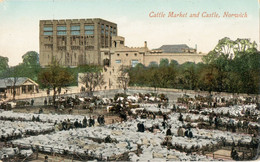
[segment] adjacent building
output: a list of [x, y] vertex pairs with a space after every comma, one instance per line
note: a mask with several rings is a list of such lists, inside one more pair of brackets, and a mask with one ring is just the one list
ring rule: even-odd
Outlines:
[[[146, 66], [151, 66], [149, 65], [155, 64], [159, 65], [162, 59], [168, 59], [169, 62], [176, 61], [180, 64], [187, 62], [192, 62], [197, 63], [202, 61], [203, 54], [197, 54], [196, 48], [191, 48], [184, 44], [176, 45], [164, 45], [157, 49], [149, 50], [147, 46], [147, 42], [145, 41], [143, 47], [129, 47], [125, 45], [125, 38], [120, 36], [112, 36], [112, 46], [109, 48], [100, 48], [101, 54], [101, 59], [104, 60], [104, 67], [103, 74], [106, 82], [104, 86], [100, 88], [97, 88], [97, 90], [104, 89], [115, 89], [122, 88], [118, 81], [118, 77], [120, 77], [120, 68], [123, 66], [131, 66], [133, 67], [140, 63]], [[84, 87], [80, 80], [80, 76], [85, 75], [80, 73], [78, 78], [79, 82], [78, 86], [79, 88]]]
[[4, 94], [5, 92], [8, 95], [10, 95], [14, 93], [14, 89], [16, 94], [16, 95], [27, 94], [38, 93], [39, 89], [39, 85], [37, 83], [30, 79], [26, 77], [16, 77], [18, 78], [10, 77], [12, 78], [8, 78], [0, 79], [0, 93]]
[[126, 66], [130, 66], [134, 67], [136, 64], [140, 63], [146, 66], [148, 66], [152, 64], [156, 64], [159, 65], [161, 60], [164, 59], [168, 59], [169, 62], [173, 61], [173, 60], [178, 62], [180, 64], [187, 62], [192, 62], [197, 63], [202, 61], [202, 56], [203, 58], [204, 54], [198, 54], [196, 48], [192, 48], [186, 45], [187, 44], [173, 45], [164, 45], [157, 49], [150, 50], [147, 46], [147, 42], [145, 41], [143, 47], [129, 47], [125, 46], [125, 38], [120, 36], [113, 36], [112, 39], [112, 47], [107, 49], [105, 48], [101, 49], [101, 55], [102, 59], [107, 60], [108, 63], [109, 61], [109, 66], [113, 68], [116, 68], [122, 65]]
[[108, 48], [112, 46], [112, 36], [117, 36], [117, 24], [101, 19], [97, 18], [95, 19], [76, 19], [54, 20], [40, 20], [40, 31], [39, 35], [40, 39], [40, 65], [45, 66], [51, 64], [52, 60], [55, 59], [63, 66], [76, 66], [84, 64], [104, 65], [104, 60], [101, 59], [101, 55], [100, 48]]

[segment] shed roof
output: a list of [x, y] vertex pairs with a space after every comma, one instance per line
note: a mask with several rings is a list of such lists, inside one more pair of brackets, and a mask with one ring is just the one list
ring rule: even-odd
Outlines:
[[163, 45], [159, 48], [155, 50], [162, 50], [163, 53], [184, 53], [185, 51], [185, 49], [192, 49], [194, 48], [190, 48], [188, 45], [184, 44], [178, 44], [174, 45]]
[[16, 78], [16, 84], [14, 85], [19, 86], [23, 85], [26, 81], [29, 81], [38, 86], [38, 84], [29, 78], [25, 77], [17, 77], [19, 78], [9, 77], [11, 78], [6, 78], [0, 79], [0, 88], [5, 88], [9, 86], [12, 86]]

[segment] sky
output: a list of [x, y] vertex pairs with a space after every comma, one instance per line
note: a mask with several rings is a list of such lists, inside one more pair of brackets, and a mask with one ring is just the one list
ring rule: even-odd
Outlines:
[[[144, 41], [147, 41], [148, 47], [150, 49], [158, 48], [163, 45], [170, 44], [186, 44], [194, 49], [197, 44], [198, 52], [207, 53], [215, 47], [221, 38], [228, 37], [235, 41], [238, 38], [248, 38], [252, 41], [256, 41], [259, 46], [259, 4], [259, 0], [164, 0], [0, 0], [0, 56], [8, 57], [10, 66], [16, 65], [22, 62], [22, 56], [28, 51], [34, 51], [39, 52], [39, 20], [66, 19], [74, 19], [101, 18], [118, 24], [118, 35], [125, 37], [125, 44], [130, 47], [140, 47], [144, 45]], [[169, 12], [180, 13], [187, 13], [187, 17], [168, 17]], [[231, 14], [242, 14], [247, 16], [242, 18], [228, 17], [223, 17], [225, 12]], [[164, 12], [165, 17], [153, 17], [157, 12], [159, 16]], [[219, 14], [219, 17], [202, 17], [207, 16]], [[189, 17], [191, 14], [198, 14], [199, 17]]]

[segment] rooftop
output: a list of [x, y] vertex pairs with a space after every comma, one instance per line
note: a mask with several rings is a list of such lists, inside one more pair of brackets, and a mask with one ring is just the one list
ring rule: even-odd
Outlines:
[[176, 45], [162, 45], [160, 48], [156, 49], [153, 50], [162, 50], [163, 53], [186, 53], [186, 50], [194, 50], [194, 49], [189, 47], [188, 45], [184, 44], [178, 44]]
[[[15, 79], [14, 77], [12, 77], [8, 78], [0, 79], [0, 88], [5, 88], [9, 86], [12, 86]], [[17, 79], [16, 77], [16, 81], [15, 85], [18, 86], [22, 85], [23, 84], [28, 80], [30, 80], [32, 83], [33, 81], [26, 77], [18, 77]]]

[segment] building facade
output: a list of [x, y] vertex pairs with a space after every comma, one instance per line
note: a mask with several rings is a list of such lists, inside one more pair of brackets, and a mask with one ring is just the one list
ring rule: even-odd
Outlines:
[[[197, 63], [202, 61], [202, 57], [206, 54], [197, 54], [196, 49], [191, 48], [186, 45], [165, 45], [157, 49], [149, 50], [147, 46], [147, 42], [145, 40], [143, 47], [129, 47], [125, 46], [125, 38], [120, 36], [112, 36], [112, 46], [109, 48], [100, 48], [101, 54], [101, 59], [105, 61], [103, 65], [105, 65], [102, 73], [105, 79], [105, 84], [101, 87], [97, 87], [97, 90], [108, 89], [119, 89], [123, 86], [119, 83], [118, 79], [121, 73], [120, 68], [123, 66], [133, 67], [140, 63], [146, 66], [153, 64], [159, 65], [162, 59], [168, 59], [169, 62], [176, 61], [180, 64], [187, 62], [192, 62]], [[79, 91], [85, 85], [81, 83], [80, 75], [81, 76], [85, 74], [79, 74], [79, 79], [78, 77], [79, 85], [78, 83]]]
[[16, 95], [27, 94], [38, 93], [39, 89], [39, 85], [37, 83], [30, 79], [26, 77], [18, 77], [16, 78], [8, 78], [0, 79], [0, 94], [2, 93], [6, 93], [7, 95], [11, 95], [14, 93], [14, 89], [16, 94]]
[[50, 65], [53, 59], [57, 60], [61, 65], [66, 66], [76, 66], [86, 64], [103, 65], [105, 61], [101, 59], [101, 55], [100, 48], [108, 48], [112, 46], [112, 36], [117, 36], [117, 24], [101, 19], [67, 19], [65, 20], [40, 20], [40, 31], [39, 35], [40, 39], [40, 64], [43, 66]]
[[164, 45], [161, 47], [157, 49], [151, 50], [147, 47], [147, 42], [145, 41], [143, 47], [129, 47], [125, 46], [125, 41], [124, 37], [118, 36], [113, 36], [112, 39], [112, 47], [108, 49], [101, 49], [101, 56], [103, 60], [105, 60], [109, 61], [109, 66], [113, 68], [117, 68], [123, 65], [124, 66], [130, 66], [134, 67], [136, 64], [140, 63], [146, 66], [148, 66], [152, 64], [156, 64], [159, 65], [162, 59], [166, 59], [170, 62], [174, 60], [178, 62], [180, 64], [182, 64], [186, 62], [192, 62], [197, 63], [202, 61], [202, 57], [206, 55], [204, 54], [198, 54], [196, 50], [196, 49], [188, 47], [188, 46], [184, 44], [178, 45]]

